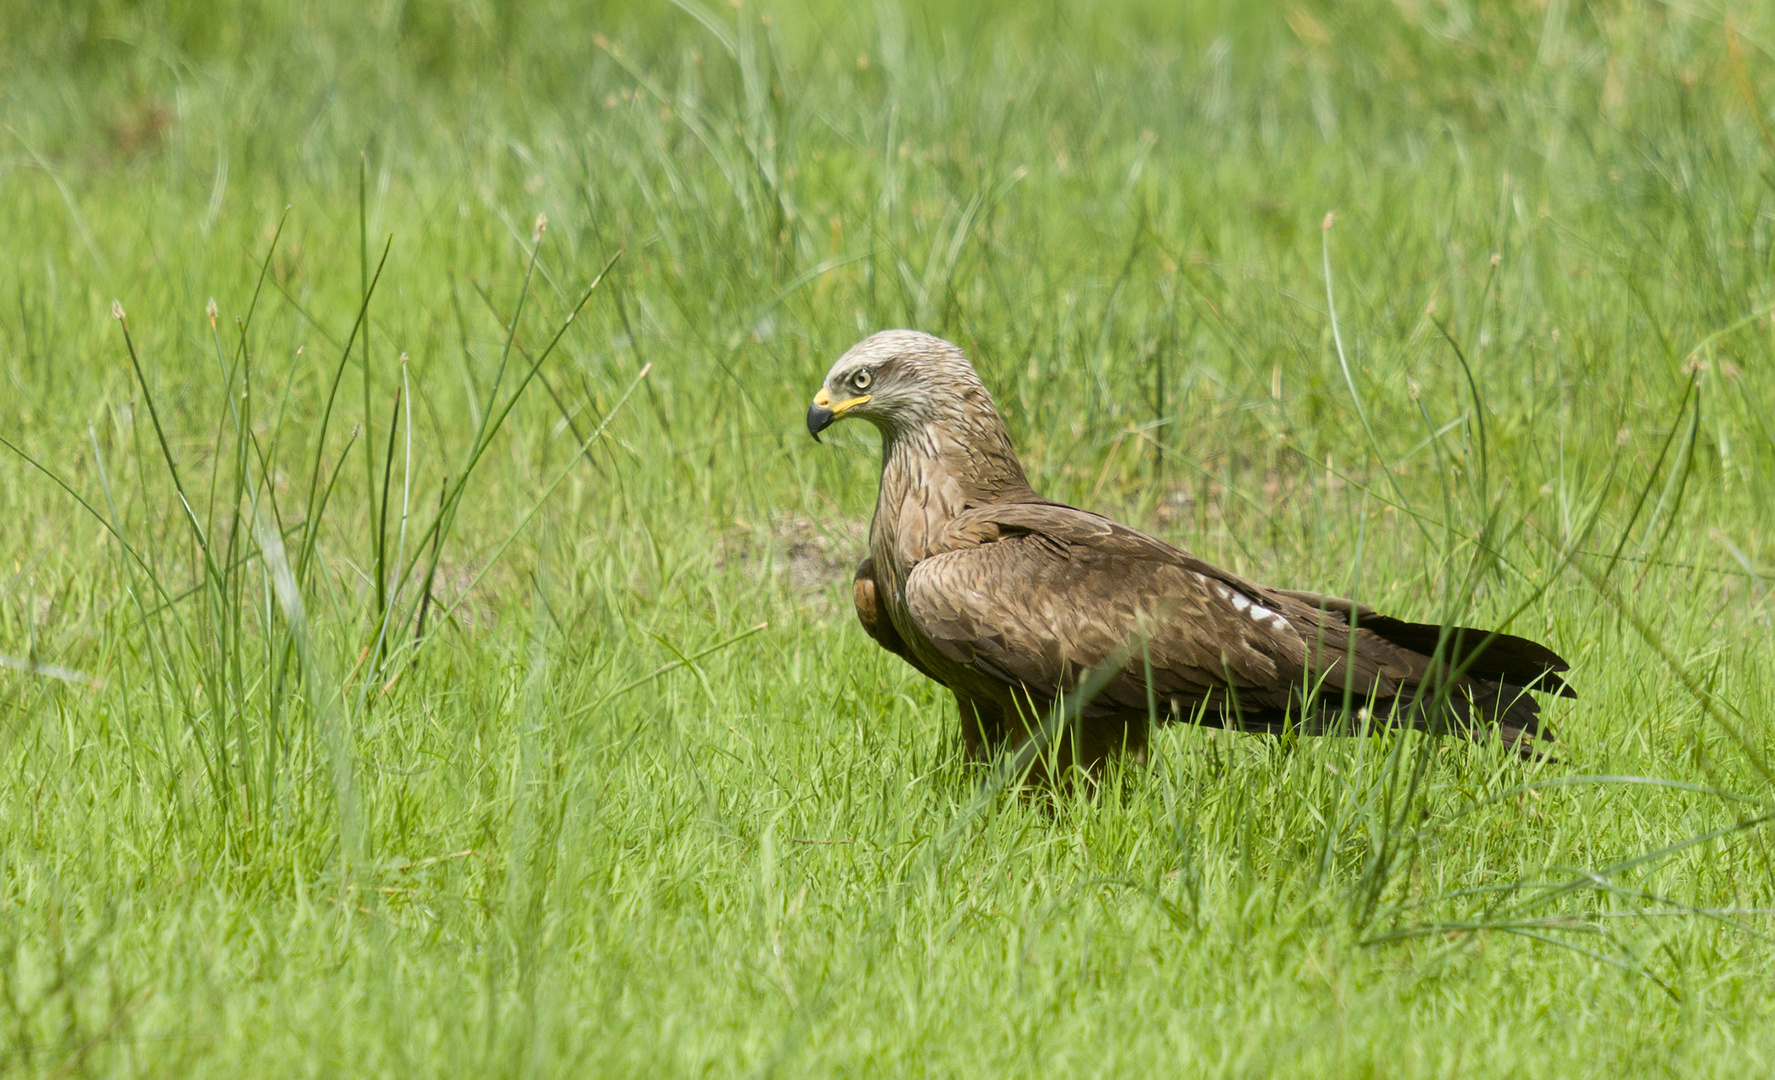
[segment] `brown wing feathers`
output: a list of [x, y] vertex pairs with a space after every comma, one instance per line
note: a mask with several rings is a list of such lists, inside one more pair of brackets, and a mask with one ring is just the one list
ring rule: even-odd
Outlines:
[[1269, 590], [1336, 615], [1347, 623], [1353, 614], [1360, 627], [1401, 648], [1426, 656], [1444, 655], [1452, 667], [1472, 677], [1529, 690], [1575, 699], [1576, 693], [1561, 676], [1570, 666], [1553, 651], [1532, 640], [1512, 635], [1469, 628], [1410, 622], [1381, 614], [1365, 605], [1354, 605], [1346, 599], [1293, 590]]
[[[993, 505], [964, 512], [952, 522], [939, 552], [916, 567], [906, 589], [910, 615], [941, 654], [977, 675], [1049, 700], [1138, 634], [1145, 641], [1142, 655], [1083, 709], [1086, 717], [1146, 710], [1148, 681], [1167, 712], [1219, 712], [1224, 721], [1262, 727], [1316, 723], [1325, 710], [1341, 708], [1347, 691], [1358, 706], [1398, 712], [1413, 723], [1466, 730], [1494, 718], [1516, 733], [1541, 734], [1537, 705], [1524, 688], [1571, 692], [1558, 677], [1566, 664], [1548, 649], [1524, 639], [1472, 630], [1406, 622], [1318, 595], [1265, 589], [1226, 573], [1135, 530], [1074, 508], [1047, 502]], [[1452, 669], [1460, 674], [1440, 691], [1432, 672]], [[1446, 665], [1434, 665], [1439, 643]]]

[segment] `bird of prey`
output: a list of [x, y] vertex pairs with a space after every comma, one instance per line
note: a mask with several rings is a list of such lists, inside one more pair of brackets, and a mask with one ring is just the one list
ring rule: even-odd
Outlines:
[[1046, 759], [1059, 775], [1076, 765], [1091, 775], [1118, 752], [1144, 756], [1151, 720], [1186, 720], [1257, 732], [1352, 730], [1372, 720], [1481, 738], [1494, 728], [1519, 750], [1550, 737], [1531, 691], [1575, 697], [1560, 675], [1569, 666], [1547, 647], [1516, 636], [1395, 619], [1346, 599], [1258, 585], [1104, 516], [1045, 499], [1033, 490], [991, 397], [963, 352], [950, 342], [916, 331], [889, 329], [860, 341], [833, 364], [806, 415], [813, 437], [842, 418], [866, 418], [882, 436], [882, 472], [867, 556], [855, 574], [853, 590], [857, 616], [872, 639], [954, 693], [969, 757], [984, 761], [1030, 743], [1068, 693], [1066, 734]]

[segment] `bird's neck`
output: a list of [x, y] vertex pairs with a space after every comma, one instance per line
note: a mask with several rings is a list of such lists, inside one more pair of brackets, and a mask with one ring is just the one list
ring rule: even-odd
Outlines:
[[986, 409], [975, 408], [901, 428], [883, 430], [883, 465], [879, 497], [871, 533], [871, 548], [878, 567], [888, 567], [897, 587], [914, 564], [932, 554], [945, 529], [958, 513], [980, 506], [1033, 501], [1040, 498], [1031, 487], [1001, 419], [988, 403]]

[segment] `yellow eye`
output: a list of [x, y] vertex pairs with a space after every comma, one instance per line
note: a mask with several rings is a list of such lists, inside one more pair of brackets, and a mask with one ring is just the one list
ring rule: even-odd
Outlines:
[[867, 370], [860, 370], [853, 375], [851, 379], [851, 383], [856, 390], [861, 391], [867, 390], [872, 381], [871, 373]]

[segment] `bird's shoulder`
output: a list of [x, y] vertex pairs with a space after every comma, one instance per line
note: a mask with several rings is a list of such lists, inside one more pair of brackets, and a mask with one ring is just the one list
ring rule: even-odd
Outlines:
[[1017, 546], [1041, 548], [1048, 555], [1069, 561], [1149, 563], [1173, 567], [1243, 591], [1258, 587], [1156, 537], [1102, 515], [1050, 500], [1039, 500], [988, 504], [964, 510], [953, 518], [933, 546], [932, 556], [1012, 540], [1032, 540], [1036, 543]]

